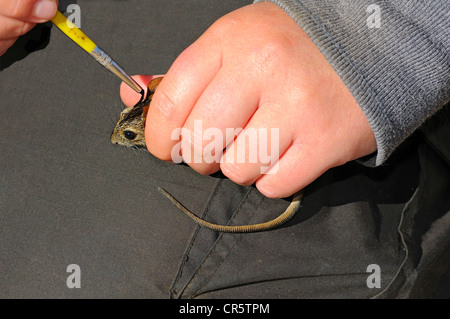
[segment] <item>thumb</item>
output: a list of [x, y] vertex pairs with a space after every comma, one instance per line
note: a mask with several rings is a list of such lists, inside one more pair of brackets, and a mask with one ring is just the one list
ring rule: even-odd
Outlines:
[[50, 20], [56, 14], [58, 5], [58, 0], [10, 0], [8, 1], [0, 1], [0, 15], [2, 15], [10, 18], [28, 22], [38, 23]]

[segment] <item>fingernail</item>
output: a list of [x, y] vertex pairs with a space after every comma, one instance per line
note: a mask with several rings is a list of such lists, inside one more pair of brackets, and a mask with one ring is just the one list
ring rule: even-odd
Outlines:
[[51, 19], [55, 16], [57, 9], [56, 3], [54, 1], [46, 0], [41, 0], [36, 3], [33, 10], [33, 16], [38, 19], [46, 20], [50, 20]]

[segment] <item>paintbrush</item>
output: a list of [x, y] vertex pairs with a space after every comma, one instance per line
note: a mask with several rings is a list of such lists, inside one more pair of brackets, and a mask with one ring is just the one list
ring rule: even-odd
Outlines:
[[124, 82], [143, 97], [144, 91], [141, 86], [122, 69], [112, 58], [101, 49], [88, 37], [59, 11], [57, 13], [51, 20], [59, 29], [81, 47], [97, 60], [100, 64], [120, 78]]

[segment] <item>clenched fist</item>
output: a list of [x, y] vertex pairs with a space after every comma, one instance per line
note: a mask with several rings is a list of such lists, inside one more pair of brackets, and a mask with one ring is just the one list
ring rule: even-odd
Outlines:
[[[343, 82], [311, 40], [287, 13], [272, 3], [262, 2], [241, 8], [221, 18], [176, 59], [157, 89], [147, 115], [145, 131], [148, 150], [157, 157], [164, 160], [173, 160], [174, 151], [177, 147], [187, 164], [200, 173], [207, 174], [220, 170], [230, 179], [238, 184], [247, 185], [255, 183], [260, 192], [269, 197], [283, 197], [288, 196], [303, 188], [327, 170], [376, 151], [376, 140], [367, 120], [361, 109]], [[138, 98], [132, 90], [122, 85], [120, 94], [126, 105], [133, 105]], [[267, 139], [256, 139], [258, 146], [247, 141], [251, 132], [278, 132], [276, 143], [272, 143], [276, 136], [269, 134]], [[269, 162], [272, 168], [265, 170], [268, 160], [258, 155], [251, 160], [251, 151], [265, 148], [269, 155], [276, 154], [276, 158]], [[151, 76], [137, 76], [137, 80], [144, 86], [149, 82]], [[220, 150], [216, 161], [210, 161], [211, 149]], [[182, 144], [175, 138], [180, 130], [189, 134], [181, 134]], [[227, 129], [239, 133], [234, 136], [227, 135]], [[202, 136], [208, 130], [219, 134]], [[238, 154], [248, 154], [243, 159]]]

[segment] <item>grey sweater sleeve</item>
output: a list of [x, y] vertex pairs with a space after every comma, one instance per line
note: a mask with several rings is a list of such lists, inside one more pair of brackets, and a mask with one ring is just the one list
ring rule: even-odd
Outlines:
[[377, 152], [361, 161], [368, 166], [381, 165], [397, 147], [425, 121], [450, 99], [450, 2], [446, 0], [387, 0], [383, 1], [369, 0], [270, 0], [287, 12], [309, 36], [344, 82], [364, 112], [375, 134], [378, 148]]

